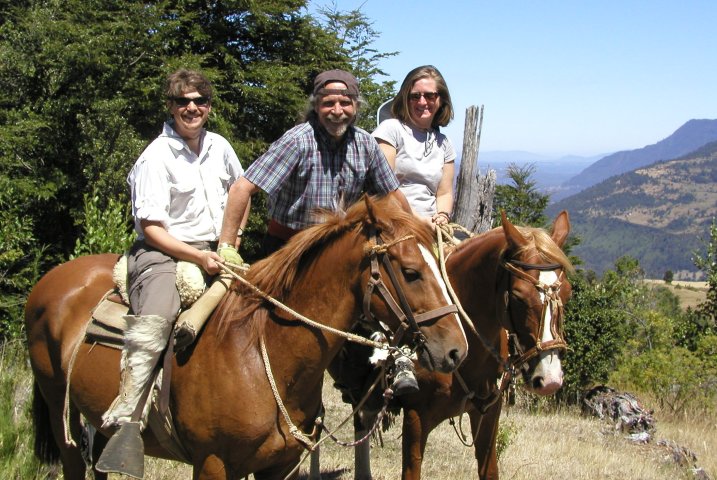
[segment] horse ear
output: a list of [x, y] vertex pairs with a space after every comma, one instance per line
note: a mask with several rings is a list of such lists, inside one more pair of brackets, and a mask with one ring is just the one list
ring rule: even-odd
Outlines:
[[556, 218], [554, 221], [551, 236], [554, 242], [560, 247], [562, 247], [570, 231], [570, 222], [568, 212], [564, 209]]
[[375, 202], [371, 199], [369, 195], [365, 194], [363, 196], [364, 203], [366, 207], [368, 219], [373, 225], [377, 225], [377, 218], [375, 210], [376, 208]]
[[505, 236], [509, 246], [511, 250], [516, 250], [523, 246], [528, 242], [513, 224], [508, 220], [504, 210], [501, 210], [501, 221]]

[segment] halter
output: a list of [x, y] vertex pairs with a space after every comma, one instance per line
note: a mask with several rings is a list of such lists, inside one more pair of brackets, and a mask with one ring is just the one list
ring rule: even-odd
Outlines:
[[[567, 344], [564, 339], [563, 324], [564, 307], [559, 295], [563, 277], [562, 264], [535, 264], [527, 263], [516, 260], [505, 260], [501, 264], [510, 274], [532, 284], [543, 296], [543, 302], [539, 332], [536, 337], [536, 345], [524, 352], [516, 338], [516, 333], [510, 333], [511, 345], [510, 360], [513, 367], [518, 368], [525, 363], [545, 351], [554, 350], [567, 351]], [[549, 286], [528, 274], [525, 270], [553, 271], [561, 269], [558, 280]], [[517, 332], [509, 309], [510, 279], [508, 281], [509, 286], [505, 293], [505, 308], [512, 332]], [[551, 316], [550, 329], [553, 339], [546, 342], [542, 341], [545, 325], [544, 319], [549, 310]]]
[[[420, 330], [420, 324], [432, 321], [445, 315], [457, 313], [458, 309], [454, 303], [426, 312], [414, 315], [396, 275], [388, 254], [388, 249], [394, 245], [403, 241], [414, 238], [414, 234], [405, 236], [386, 244], [382, 242], [380, 235], [372, 225], [370, 234], [374, 245], [370, 247], [368, 251], [370, 259], [371, 274], [365, 290], [363, 304], [363, 316], [381, 326], [387, 338], [392, 338], [391, 346], [394, 347], [400, 344], [404, 336], [407, 332], [412, 335], [411, 344], [416, 349], [422, 348], [427, 340], [425, 336]], [[371, 300], [374, 293], [380, 295], [394, 314], [399, 320], [400, 324], [397, 330], [392, 333], [387, 331], [381, 322], [377, 321], [370, 310]], [[382, 278], [379, 261], [387, 273], [398, 297], [398, 303], [389, 290]]]

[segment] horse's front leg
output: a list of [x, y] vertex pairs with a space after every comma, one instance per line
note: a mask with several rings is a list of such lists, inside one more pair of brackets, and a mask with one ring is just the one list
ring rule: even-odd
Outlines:
[[431, 428], [425, 424], [417, 410], [409, 409], [404, 408], [404, 415], [402, 435], [402, 480], [420, 480], [422, 463], [428, 435], [430, 432]]
[[[370, 457], [370, 439], [367, 439], [356, 445], [354, 451], [355, 459], [354, 480], [372, 480]], [[354, 437], [356, 441], [362, 439], [368, 435], [368, 431], [361, 420], [360, 416], [358, 413], [354, 415]]]
[[310, 456], [310, 470], [308, 480], [321, 480], [320, 463], [320, 448], [318, 445], [312, 452]]
[[214, 455], [209, 455], [201, 461], [194, 464], [193, 467], [193, 480], [229, 480], [230, 478], [224, 463], [220, 458]]
[[502, 406], [501, 400], [492, 405], [484, 415], [474, 410], [469, 413], [472, 432], [475, 439], [474, 450], [475, 448], [475, 457], [477, 462], [478, 476], [480, 480], [499, 480], [499, 473], [497, 457], [497, 436], [499, 428], [499, 422]]
[[107, 480], [109, 474], [96, 470], [96, 465], [105, 447], [109, 440], [108, 438], [98, 431], [96, 431], [93, 437], [92, 448], [92, 456], [94, 479], [97, 480]]

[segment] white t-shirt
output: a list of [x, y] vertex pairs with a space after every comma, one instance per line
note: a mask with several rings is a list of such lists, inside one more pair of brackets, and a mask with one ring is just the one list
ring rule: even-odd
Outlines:
[[436, 193], [443, 174], [443, 165], [455, 161], [456, 154], [450, 140], [443, 134], [434, 129], [426, 131], [414, 128], [395, 119], [389, 119], [382, 122], [372, 134], [376, 138], [385, 141], [396, 149], [395, 172], [400, 184], [401, 189], [415, 213], [422, 216], [431, 216], [436, 213]]
[[199, 155], [191, 151], [184, 140], [175, 132], [170, 123], [165, 123], [163, 131], [141, 154], [127, 177], [131, 190], [133, 215], [135, 220], [135, 228], [141, 240], [143, 236], [140, 220], [159, 221], [174, 238], [186, 242], [218, 240], [220, 234], [229, 188], [244, 172], [232, 147], [224, 137], [211, 132], [203, 131], [202, 149]]

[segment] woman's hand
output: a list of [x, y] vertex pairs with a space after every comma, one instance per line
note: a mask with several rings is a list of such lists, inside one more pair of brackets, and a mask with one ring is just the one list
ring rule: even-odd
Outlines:
[[446, 212], [440, 211], [433, 215], [431, 220], [434, 224], [439, 225], [448, 224], [450, 221], [450, 217], [448, 213]]
[[210, 275], [215, 275], [221, 271], [220, 264], [224, 262], [221, 257], [216, 253], [212, 251], [201, 251], [200, 256], [201, 263], [198, 265], [202, 268]]

